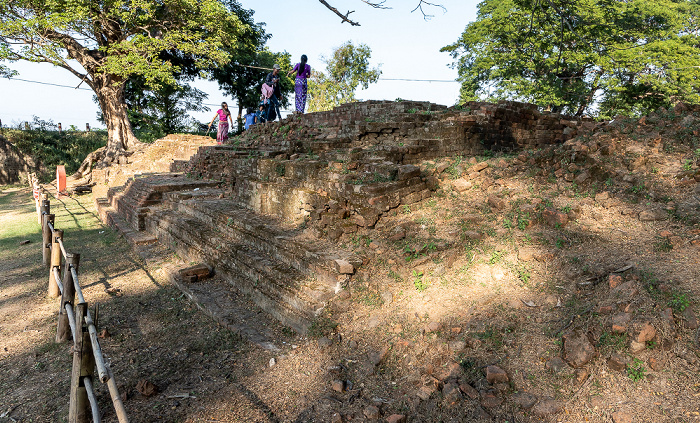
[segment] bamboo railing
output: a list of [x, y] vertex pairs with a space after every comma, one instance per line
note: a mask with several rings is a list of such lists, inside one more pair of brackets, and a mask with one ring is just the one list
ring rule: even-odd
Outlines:
[[32, 187], [38, 217], [42, 230], [42, 252], [43, 262], [49, 271], [48, 295], [53, 298], [61, 297], [57, 325], [56, 342], [66, 342], [73, 339], [73, 364], [71, 378], [68, 423], [87, 423], [91, 415], [93, 423], [101, 423], [101, 415], [94, 390], [93, 379], [97, 369], [97, 379], [102, 383], [107, 385], [115, 412], [120, 423], [128, 423], [127, 414], [112, 373], [103, 356], [97, 334], [98, 309], [95, 307], [94, 318], [83, 295], [78, 274], [80, 254], [69, 252], [64, 244], [62, 230], [55, 228], [55, 215], [50, 213], [50, 204], [47, 194], [38, 182], [35, 175], [30, 175], [29, 182]]

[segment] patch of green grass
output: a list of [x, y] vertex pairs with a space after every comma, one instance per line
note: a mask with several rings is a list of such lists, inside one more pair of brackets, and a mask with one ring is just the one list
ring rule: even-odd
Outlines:
[[646, 375], [646, 370], [644, 366], [644, 362], [636, 357], [631, 363], [627, 365], [627, 375], [633, 382], [637, 382], [645, 379]]
[[491, 266], [492, 265], [499, 263], [502, 259], [505, 254], [505, 252], [496, 250], [491, 255], [488, 262]]
[[424, 281], [424, 275], [422, 271], [413, 270], [412, 274], [414, 287], [420, 292], [422, 292], [427, 289], [429, 285], [425, 282]]
[[598, 340], [597, 347], [600, 349], [606, 351], [621, 351], [626, 348], [627, 338], [627, 334], [621, 334], [604, 331]]
[[320, 315], [315, 318], [312, 322], [307, 332], [308, 336], [312, 338], [317, 339], [326, 336], [326, 337], [332, 335], [338, 327], [338, 323], [333, 320], [329, 315]]
[[384, 302], [380, 294], [376, 291], [371, 289], [367, 286], [361, 283], [359, 283], [354, 285], [353, 289], [354, 293], [352, 298], [353, 302], [359, 303], [369, 307], [376, 308], [381, 307], [384, 303]]
[[682, 313], [686, 308], [690, 306], [691, 301], [688, 295], [684, 293], [673, 292], [671, 295], [671, 299], [668, 302], [668, 306], [672, 308], [676, 313]]
[[519, 279], [522, 283], [525, 286], [529, 286], [529, 284], [531, 277], [531, 270], [528, 266], [524, 265], [519, 265], [516, 267], [516, 271]]
[[673, 248], [673, 246], [668, 238], [661, 237], [657, 237], [657, 240], [654, 242], [653, 247], [654, 251], [661, 252], [670, 252]]

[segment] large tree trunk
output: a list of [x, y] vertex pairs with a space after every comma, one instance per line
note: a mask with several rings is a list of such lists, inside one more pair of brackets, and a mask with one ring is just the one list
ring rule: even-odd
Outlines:
[[100, 105], [108, 132], [108, 140], [102, 164], [107, 165], [118, 161], [119, 157], [128, 155], [128, 151], [133, 149], [142, 143], [134, 135], [128, 116], [126, 104], [124, 96], [124, 82], [118, 80], [112, 75], [103, 75], [96, 75], [93, 80], [94, 89]]

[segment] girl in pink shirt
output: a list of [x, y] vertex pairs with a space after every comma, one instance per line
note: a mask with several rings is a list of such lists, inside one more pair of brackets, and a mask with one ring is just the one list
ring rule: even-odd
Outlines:
[[218, 116], [219, 119], [217, 134], [217, 143], [220, 144], [228, 140], [229, 122], [233, 125], [231, 114], [229, 110], [226, 102], [223, 102], [221, 106], [222, 108], [218, 110], [216, 114], [213, 118], [209, 125], [209, 129]]

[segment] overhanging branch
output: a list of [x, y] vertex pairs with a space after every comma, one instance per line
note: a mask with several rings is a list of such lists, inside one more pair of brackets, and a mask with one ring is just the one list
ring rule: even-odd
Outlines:
[[359, 26], [361, 25], [357, 22], [348, 19], [349, 14], [355, 12], [353, 11], [348, 11], [344, 16], [337, 8], [333, 7], [328, 3], [324, 0], [318, 0], [326, 7], [337, 15], [342, 19], [342, 22], [347, 22], [351, 24], [353, 26]]

